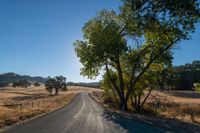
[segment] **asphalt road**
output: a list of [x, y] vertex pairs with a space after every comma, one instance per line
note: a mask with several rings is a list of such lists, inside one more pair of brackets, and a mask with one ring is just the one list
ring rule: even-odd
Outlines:
[[79, 93], [70, 104], [58, 110], [43, 116], [21, 124], [14, 126], [3, 131], [0, 133], [127, 133], [147, 133], [145, 132], [152, 133], [167, 133], [170, 132], [152, 125], [134, 120], [123, 116], [116, 113], [112, 113], [108, 111], [106, 111], [92, 99], [88, 95], [87, 93]]

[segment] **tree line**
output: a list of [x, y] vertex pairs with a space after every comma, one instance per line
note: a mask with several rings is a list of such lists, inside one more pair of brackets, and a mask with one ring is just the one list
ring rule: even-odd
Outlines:
[[200, 83], [200, 61], [196, 60], [197, 61], [193, 61], [190, 65], [190, 63], [184, 64], [186, 65], [174, 66], [173, 66], [171, 61], [165, 68], [160, 71], [156, 71], [158, 72], [154, 75], [151, 75], [152, 77], [155, 76], [157, 83], [154, 84], [157, 84], [159, 90], [163, 91], [164, 90], [194, 90], [195, 88], [195, 84], [196, 84]]
[[68, 82], [67, 84], [71, 86], [76, 86], [87, 87], [96, 88], [100, 88], [100, 83], [98, 82], [93, 82], [89, 83], [81, 82], [76, 83], [74, 82]]
[[179, 66], [175, 66], [174, 68], [175, 76], [176, 74], [175, 83], [175, 88], [179, 90], [181, 89], [182, 90], [188, 90], [188, 89], [190, 90], [196, 87], [193, 85], [196, 83], [200, 83], [200, 61], [193, 61], [190, 65], [189, 63], [184, 65]]

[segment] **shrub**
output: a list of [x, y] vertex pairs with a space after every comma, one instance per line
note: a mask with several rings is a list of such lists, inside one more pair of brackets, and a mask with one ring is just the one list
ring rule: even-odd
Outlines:
[[195, 92], [196, 91], [200, 91], [200, 83], [194, 83]]
[[42, 85], [38, 82], [36, 82], [33, 84], [35, 87], [40, 86]]
[[14, 88], [17, 87], [27, 88], [27, 87], [31, 86], [31, 82], [27, 80], [21, 80], [17, 82], [13, 82], [12, 85]]

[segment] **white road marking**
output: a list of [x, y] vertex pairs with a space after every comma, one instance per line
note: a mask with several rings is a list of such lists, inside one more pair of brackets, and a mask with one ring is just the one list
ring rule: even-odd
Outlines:
[[81, 108], [74, 117], [74, 119], [77, 119], [83, 110], [85, 106], [85, 103], [83, 97], [83, 93], [82, 96], [82, 103], [83, 101], [82, 106]]
[[[81, 108], [76, 114], [76, 115], [72, 118], [76, 120], [84, 108], [85, 107], [85, 103], [83, 99], [83, 94], [81, 94], [82, 96], [82, 103], [83, 101]], [[69, 127], [73, 124], [74, 121], [73, 121], [68, 125], [66, 125], [68, 126], [64, 129], [62, 133], [65, 133]]]

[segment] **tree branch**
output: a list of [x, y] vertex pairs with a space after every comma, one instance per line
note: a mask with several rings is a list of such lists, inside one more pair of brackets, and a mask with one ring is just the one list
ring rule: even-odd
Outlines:
[[146, 71], [153, 62], [155, 59], [156, 59], [162, 54], [166, 51], [168, 50], [173, 46], [174, 42], [175, 42], [179, 39], [177, 38], [178, 39], [173, 42], [171, 40], [171, 43], [166, 47], [161, 50], [160, 51], [159, 53], [153, 56], [153, 52], [152, 51], [151, 56], [149, 62], [147, 64], [135, 79], [134, 82], [132, 78], [131, 80], [133, 81], [130, 81], [131, 83], [130, 89], [129, 87], [128, 90], [126, 94], [126, 99], [128, 99], [130, 94], [132, 91], [132, 89], [137, 82], [138, 82], [141, 77]]
[[147, 95], [141, 104], [140, 107], [142, 107], [150, 95], [153, 88], [151, 87]]
[[118, 95], [120, 94], [120, 90], [118, 86], [116, 84], [114, 80], [113, 80], [109, 71], [108, 64], [106, 62], [106, 71], [108, 75], [108, 77], [115, 90], [117, 91]]

